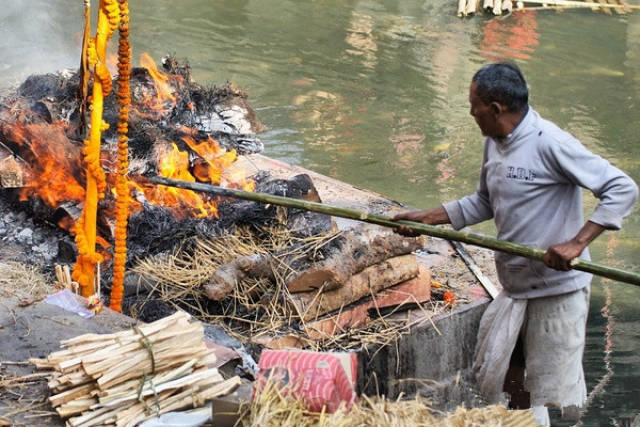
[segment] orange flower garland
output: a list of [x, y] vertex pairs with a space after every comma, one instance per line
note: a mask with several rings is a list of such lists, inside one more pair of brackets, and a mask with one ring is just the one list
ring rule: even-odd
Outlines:
[[89, 41], [87, 49], [88, 62], [94, 69], [94, 81], [91, 108], [91, 126], [89, 138], [85, 140], [85, 145], [83, 153], [87, 169], [87, 178], [85, 202], [82, 214], [75, 226], [76, 240], [79, 255], [73, 273], [73, 279], [80, 284], [83, 296], [88, 297], [95, 293], [94, 282], [96, 264], [102, 261], [102, 256], [95, 251], [96, 235], [96, 218], [98, 201], [103, 198], [106, 187], [106, 181], [104, 171], [100, 164], [100, 150], [101, 132], [107, 127], [102, 118], [104, 96], [110, 94], [112, 82], [110, 74], [105, 64], [106, 48], [107, 41], [118, 26], [120, 18], [120, 8], [116, 0], [101, 0], [98, 15], [96, 37]]
[[126, 244], [127, 236], [127, 227], [129, 211], [129, 190], [127, 177], [129, 164], [128, 157], [128, 120], [129, 106], [131, 102], [129, 85], [131, 48], [129, 42], [129, 17], [128, 0], [120, 0], [120, 15], [118, 61], [119, 72], [117, 97], [120, 108], [118, 126], [118, 174], [116, 178], [116, 191], [117, 195], [116, 208], [115, 241], [113, 272], [113, 279], [111, 291], [110, 308], [117, 311], [121, 311], [127, 248]]

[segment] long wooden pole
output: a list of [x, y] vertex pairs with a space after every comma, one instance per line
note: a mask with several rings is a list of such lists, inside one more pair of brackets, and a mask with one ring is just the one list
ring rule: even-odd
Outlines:
[[[393, 228], [405, 227], [420, 234], [457, 241], [535, 260], [541, 261], [545, 251], [540, 249], [516, 243], [506, 241], [465, 231], [461, 231], [404, 220], [393, 221], [388, 217], [347, 208], [334, 206], [308, 201], [267, 194], [220, 187], [207, 184], [183, 181], [156, 176], [145, 179], [150, 183], [214, 194], [219, 196], [235, 198], [299, 209], [376, 224]], [[640, 286], [640, 274], [611, 267], [576, 258], [571, 263], [571, 268], [611, 279], [635, 285]]]
[[[605, 3], [593, 3], [581, 1], [569, 0], [524, 0], [524, 3], [542, 4], [547, 6], [549, 8], [557, 7], [568, 8], [589, 8], [596, 9], [600, 8], [605, 9], [626, 9], [630, 10], [635, 9], [640, 9], [640, 5], [619, 4]], [[528, 9], [526, 6], [524, 9]]]

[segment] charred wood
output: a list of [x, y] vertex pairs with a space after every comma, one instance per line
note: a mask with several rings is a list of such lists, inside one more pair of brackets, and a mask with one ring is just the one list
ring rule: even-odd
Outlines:
[[378, 228], [362, 226], [340, 234], [318, 249], [301, 251], [296, 248], [288, 248], [276, 254], [257, 255], [241, 257], [223, 266], [214, 273], [205, 288], [208, 297], [213, 300], [222, 300], [233, 291], [237, 283], [249, 277], [265, 277], [273, 279], [277, 276], [281, 276], [290, 292], [303, 292], [321, 289], [327, 291], [344, 285], [351, 276], [370, 266], [390, 258], [410, 253], [424, 246], [424, 240], [420, 238], [407, 238]]

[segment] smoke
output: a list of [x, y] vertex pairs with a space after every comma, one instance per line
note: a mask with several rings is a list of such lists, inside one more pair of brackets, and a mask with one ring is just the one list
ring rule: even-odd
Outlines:
[[28, 75], [48, 73], [71, 67], [77, 68], [79, 63], [84, 16], [84, 8], [82, 0], [0, 0], [0, 26], [1, 30], [0, 45], [0, 89], [19, 85]]

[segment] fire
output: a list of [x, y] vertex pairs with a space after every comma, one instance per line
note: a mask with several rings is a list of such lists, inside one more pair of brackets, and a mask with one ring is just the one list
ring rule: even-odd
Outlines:
[[3, 126], [3, 133], [9, 136], [11, 140], [20, 144], [18, 151], [30, 166], [27, 185], [20, 191], [20, 200], [25, 201], [32, 197], [38, 197], [47, 205], [55, 208], [66, 202], [83, 202], [85, 190], [78, 180], [82, 170], [80, 162], [81, 156], [79, 148], [70, 143], [64, 132], [66, 127], [66, 123], [56, 122], [52, 124], [45, 123], [24, 125], [17, 123]]
[[181, 139], [189, 146], [189, 148], [199, 156], [192, 164], [193, 175], [198, 181], [231, 188], [239, 188], [248, 191], [253, 191], [255, 188], [255, 183], [251, 180], [245, 179], [245, 174], [243, 170], [236, 170], [232, 172], [231, 166], [237, 159], [237, 154], [235, 150], [225, 152], [214, 139], [210, 137], [205, 141], [198, 143], [191, 137], [186, 136]]
[[172, 109], [177, 104], [177, 98], [172, 87], [169, 83], [169, 78], [166, 74], [159, 71], [154, 61], [148, 53], [142, 53], [140, 60], [141, 65], [146, 68], [153, 80], [156, 94], [155, 100], [150, 97], [144, 100], [145, 107], [153, 111], [163, 111]]
[[[69, 123], [61, 121], [33, 123], [29, 115], [17, 115], [8, 110], [0, 113], [0, 132], [3, 136], [8, 149], [20, 157], [20, 164], [25, 167], [26, 185], [20, 191], [20, 200], [25, 201], [32, 198], [39, 199], [54, 210], [67, 203], [82, 205], [85, 201], [85, 183], [86, 179], [81, 144], [69, 137]], [[238, 157], [235, 150], [226, 151], [211, 136], [203, 140], [195, 129], [177, 125], [173, 128], [184, 136], [178, 142], [165, 145], [157, 143], [156, 148], [165, 146], [164, 152], [158, 152], [155, 160], [157, 173], [162, 176], [193, 182], [201, 182], [226, 187], [254, 191], [255, 183], [245, 177], [245, 172], [237, 167], [232, 167]], [[218, 217], [217, 200], [211, 196], [187, 190], [159, 186], [137, 185], [135, 175], [131, 175], [129, 183], [132, 191], [142, 192], [148, 203], [168, 208], [176, 218], [199, 217]], [[150, 112], [150, 108], [160, 108], [167, 111], [175, 106], [177, 100], [171, 86], [181, 81], [182, 76], [159, 72], [149, 55], [142, 54], [142, 62], [153, 78], [156, 91], [149, 99], [135, 101], [136, 113], [145, 116], [162, 113]], [[107, 175], [107, 200], [101, 203], [101, 214], [112, 218], [114, 211], [116, 158], [112, 151], [103, 149], [100, 161]], [[59, 226], [73, 233], [75, 225], [70, 217], [62, 217]], [[133, 201], [132, 209], [141, 209], [142, 205]], [[196, 107], [192, 102], [186, 107], [195, 112]]]
[[[216, 141], [209, 137], [206, 141], [197, 142], [192, 137], [186, 136], [181, 139], [189, 148], [192, 152], [179, 150], [177, 143], [171, 143], [171, 148], [159, 155], [158, 166], [158, 174], [165, 177], [192, 182], [204, 182], [227, 187], [241, 188], [251, 192], [255, 187], [255, 183], [251, 180], [246, 180], [241, 170], [231, 174], [227, 170], [237, 158], [235, 150], [227, 151], [223, 150]], [[191, 215], [197, 217], [218, 217], [217, 201], [205, 195], [188, 190], [160, 186], [140, 187], [149, 203], [169, 207], [177, 218], [183, 218]]]

